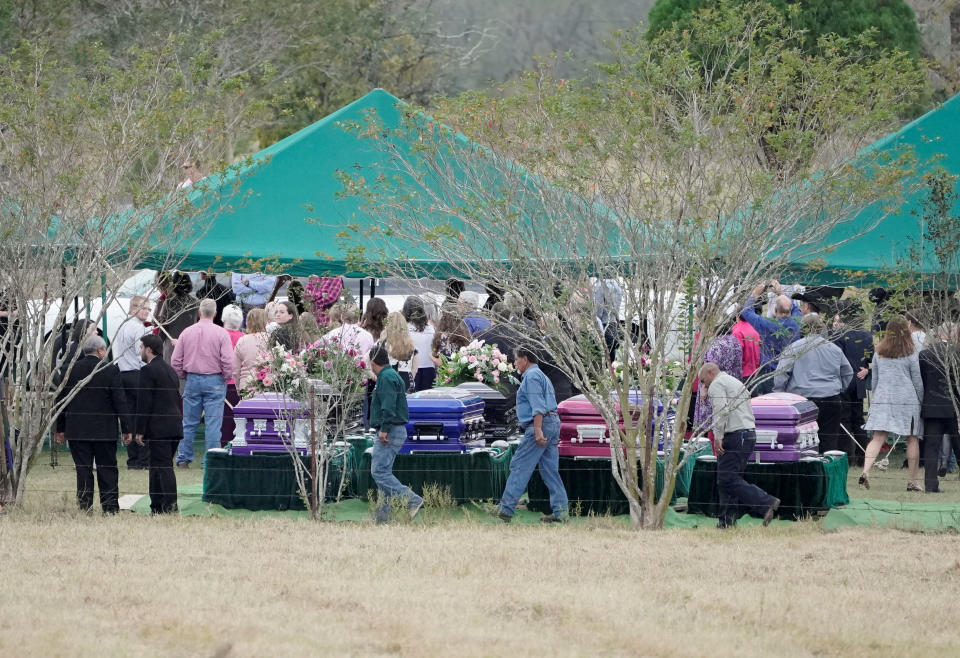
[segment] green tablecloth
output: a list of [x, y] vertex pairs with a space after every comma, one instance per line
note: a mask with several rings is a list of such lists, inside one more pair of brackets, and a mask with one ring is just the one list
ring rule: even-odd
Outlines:
[[[829, 459], [826, 463], [822, 460], [772, 463], [748, 463], [744, 476], [747, 481], [758, 486], [782, 501], [777, 516], [786, 519], [800, 519], [817, 512], [848, 503], [846, 488], [848, 461], [846, 455]], [[718, 496], [716, 485], [716, 461], [696, 461], [688, 501], [688, 513], [702, 514], [713, 517], [717, 516]]]
[[[446, 453], [402, 454], [395, 459], [393, 473], [398, 479], [417, 493], [422, 494], [424, 485], [433, 484], [442, 487], [449, 487], [452, 498], [457, 502], [476, 500], [499, 499], [506, 482], [512, 449], [493, 452], [484, 451], [472, 454]], [[365, 452], [360, 456], [357, 477], [357, 496], [366, 499], [368, 492], [377, 489], [370, 472], [371, 455]]]
[[[202, 501], [217, 504], [229, 509], [274, 510], [306, 509], [297, 485], [290, 455], [285, 454], [269, 455], [233, 455], [226, 452], [206, 452], [204, 472]], [[336, 498], [336, 489], [340, 481], [343, 459], [332, 462], [327, 491], [327, 500]], [[347, 460], [347, 469], [351, 468], [351, 454], [357, 451], [352, 448]], [[348, 481], [352, 478], [348, 470]]]
[[[616, 515], [629, 513], [629, 506], [626, 498], [613, 477], [610, 458], [560, 457], [559, 470], [572, 508], [581, 514]], [[550, 514], [549, 493], [537, 470], [528, 484], [528, 509]], [[672, 502], [678, 498], [687, 496], [696, 460], [694, 455], [678, 472]], [[663, 462], [658, 457], [655, 478], [655, 498], [659, 499], [663, 490], [665, 478]], [[710, 450], [708, 443], [697, 448], [699, 454]]]

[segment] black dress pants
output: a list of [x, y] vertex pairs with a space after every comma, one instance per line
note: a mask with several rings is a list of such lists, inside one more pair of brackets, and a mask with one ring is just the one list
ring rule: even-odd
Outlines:
[[153, 513], [168, 513], [177, 511], [177, 487], [173, 461], [182, 436], [166, 438], [149, 438], [144, 441], [149, 452], [149, 478], [148, 489], [151, 501], [150, 506]]
[[96, 466], [96, 477], [101, 507], [104, 513], [115, 513], [119, 511], [118, 490], [117, 444], [115, 439], [110, 440], [69, 440], [69, 448], [76, 467], [77, 485], [77, 499], [79, 507], [83, 510], [90, 510], [93, 504], [94, 482], [94, 466]]
[[850, 446], [847, 452], [850, 457], [850, 464], [863, 465], [864, 449], [869, 441], [863, 426], [865, 422], [863, 400], [857, 396], [856, 390], [848, 390], [841, 394], [843, 402], [843, 411], [840, 423], [855, 437], [856, 442], [851, 441], [842, 428], [839, 430], [841, 434], [840, 441], [850, 441]]
[[[135, 415], [137, 407], [137, 397], [139, 385], [139, 370], [121, 372], [121, 379], [129, 412], [131, 417]], [[147, 469], [149, 461], [148, 452], [146, 447], [139, 446], [134, 440], [127, 447], [127, 460], [126, 465], [128, 469]]]
[[833, 396], [821, 398], [809, 398], [818, 408], [817, 422], [819, 427], [819, 454], [829, 451], [840, 450], [844, 452], [849, 452], [849, 438], [842, 434], [846, 440], [842, 441], [840, 436], [842, 432], [840, 425], [844, 410], [844, 406], [841, 396], [838, 394]]
[[719, 502], [719, 527], [731, 527], [744, 512], [761, 517], [773, 503], [775, 498], [758, 487], [746, 481], [743, 476], [748, 460], [754, 449], [756, 438], [755, 430], [740, 430], [724, 434], [722, 441], [723, 454], [717, 456], [717, 482]]
[[960, 433], [958, 433], [958, 422], [956, 418], [934, 418], [924, 417], [924, 439], [923, 443], [924, 453], [924, 488], [926, 492], [934, 492], [939, 491], [938, 475], [937, 474], [943, 434], [949, 434], [953, 451], [956, 455], [960, 455]]

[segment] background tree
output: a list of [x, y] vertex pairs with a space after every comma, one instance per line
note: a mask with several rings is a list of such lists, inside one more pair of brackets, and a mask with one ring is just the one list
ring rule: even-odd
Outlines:
[[[853, 37], [872, 29], [876, 30], [874, 41], [880, 49], [907, 51], [915, 58], [919, 56], [920, 34], [913, 10], [904, 0], [771, 0], [770, 4], [782, 13], [794, 28], [805, 31], [804, 50], [815, 51], [819, 38], [830, 33], [845, 37]], [[649, 30], [652, 35], [676, 24], [682, 29], [689, 27], [693, 14], [697, 11], [717, 4], [716, 0], [657, 0], [649, 14]], [[751, 0], [740, 0], [741, 4], [746, 4]]]
[[[161, 50], [130, 49], [122, 63], [95, 46], [88, 50], [83, 68], [59, 61], [44, 42], [25, 42], [0, 59], [0, 283], [9, 329], [0, 336], [0, 347], [7, 360], [7, 429], [13, 450], [13, 469], [2, 473], [0, 495], [21, 501], [30, 469], [57, 416], [73, 395], [56, 400], [72, 365], [53, 349], [75, 298], [86, 304], [95, 296], [104, 295], [103, 312], [116, 297], [117, 283], [129, 277], [150, 251], [159, 254], [191, 245], [207, 228], [197, 216], [213, 203], [229, 209], [231, 184], [216, 196], [201, 183], [177, 192], [185, 156], [204, 158], [222, 135], [225, 125], [204, 111], [212, 88], [186, 82], [202, 83], [202, 73], [182, 69], [176, 55], [179, 42], [173, 39]], [[239, 170], [221, 174], [239, 184]], [[52, 322], [46, 316], [52, 307], [58, 307]], [[88, 318], [98, 322], [101, 316], [94, 312]], [[167, 261], [166, 270], [178, 265]]]
[[492, 45], [491, 31], [482, 25], [460, 24], [450, 32], [436, 15], [438, 0], [341, 0], [276, 2], [204, 0], [88, 0], [80, 3], [61, 0], [8, 1], [0, 6], [0, 16], [8, 16], [7, 42], [39, 35], [55, 44], [59, 59], [83, 66], [91, 48], [103, 49], [118, 61], [125, 61], [131, 47], [157, 48], [167, 43], [170, 35], [178, 35], [173, 53], [183, 69], [192, 73], [185, 82], [204, 111], [226, 126], [217, 149], [210, 151], [210, 166], [232, 162], [237, 154], [254, 151], [304, 127], [379, 86], [401, 97], [424, 103], [451, 80], [451, 76]]
[[[484, 146], [479, 147], [427, 116], [408, 109], [409, 125], [394, 133], [354, 126], [393, 156], [380, 170], [343, 173], [346, 192], [366, 197], [380, 223], [364, 235], [353, 235], [356, 255], [411, 278], [420, 273], [414, 265], [388, 261], [396, 253], [417, 253], [450, 264], [465, 277], [513, 292], [527, 320], [512, 325], [545, 351], [614, 428], [621, 409], [631, 408], [629, 389], [640, 389], [643, 402], [611, 438], [612, 473], [629, 502], [632, 521], [642, 527], [661, 527], [680, 463], [679, 440], [665, 454], [665, 490], [658, 504], [653, 498], [658, 436], [684, 436], [691, 386], [711, 336], [753, 285], [776, 276], [790, 263], [823, 253], [829, 233], [875, 199], [899, 194], [910, 173], [899, 160], [863, 148], [876, 135], [896, 125], [897, 113], [920, 93], [924, 81], [908, 53], [874, 53], [865, 40], [822, 37], [814, 54], [804, 50], [804, 36], [791, 27], [780, 12], [765, 3], [728, 2], [693, 16], [689, 29], [671, 26], [647, 40], [639, 28], [616, 34], [598, 80], [585, 83], [554, 78], [546, 67], [504, 90], [469, 94], [439, 103], [436, 115]], [[623, 290], [620, 314], [628, 323], [646, 321], [652, 340], [621, 330], [615, 357], [607, 351], [593, 288], [598, 280], [616, 280]], [[677, 324], [684, 315], [692, 319], [702, 339], [689, 347], [691, 358], [677, 396], [676, 421], [656, 414], [651, 400], [671, 402], [678, 351]], [[765, 148], [785, 163], [775, 171], [764, 165]]]

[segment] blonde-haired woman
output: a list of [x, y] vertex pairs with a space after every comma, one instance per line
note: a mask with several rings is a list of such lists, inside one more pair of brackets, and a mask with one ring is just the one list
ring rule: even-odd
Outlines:
[[416, 350], [408, 328], [407, 320], [401, 312], [393, 312], [388, 314], [381, 335], [381, 342], [386, 348], [392, 364], [396, 369], [408, 390], [414, 375], [414, 357]]
[[263, 309], [255, 308], [248, 313], [246, 320], [246, 334], [237, 341], [234, 352], [234, 361], [235, 381], [238, 392], [242, 394], [244, 390], [254, 379], [257, 365], [261, 360], [268, 347], [268, 335], [266, 331], [267, 317], [266, 313]]
[[918, 435], [922, 434], [920, 415], [923, 396], [923, 387], [918, 357], [907, 321], [904, 317], [899, 316], [889, 320], [884, 338], [877, 346], [871, 367], [873, 394], [865, 430], [872, 431], [872, 438], [865, 451], [864, 469], [859, 481], [860, 486], [869, 489], [869, 473], [890, 432], [907, 437], [907, 457], [909, 472], [907, 491], [923, 491], [917, 480], [918, 473], [919, 451]]

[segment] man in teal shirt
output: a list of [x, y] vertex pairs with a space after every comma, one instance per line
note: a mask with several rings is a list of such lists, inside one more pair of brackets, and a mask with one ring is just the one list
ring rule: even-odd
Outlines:
[[[372, 368], [377, 380], [370, 403], [370, 423], [377, 433], [377, 438], [374, 442], [371, 464], [371, 474], [379, 490], [386, 497], [403, 497], [406, 501], [409, 515], [412, 520], [423, 506], [423, 499], [400, 482], [391, 472], [396, 457], [407, 438], [406, 426], [409, 416], [404, 384], [398, 373], [389, 364], [390, 360], [386, 348], [378, 343], [369, 353]], [[376, 511], [374, 517], [378, 523], [389, 520], [389, 504], [385, 501]]]

